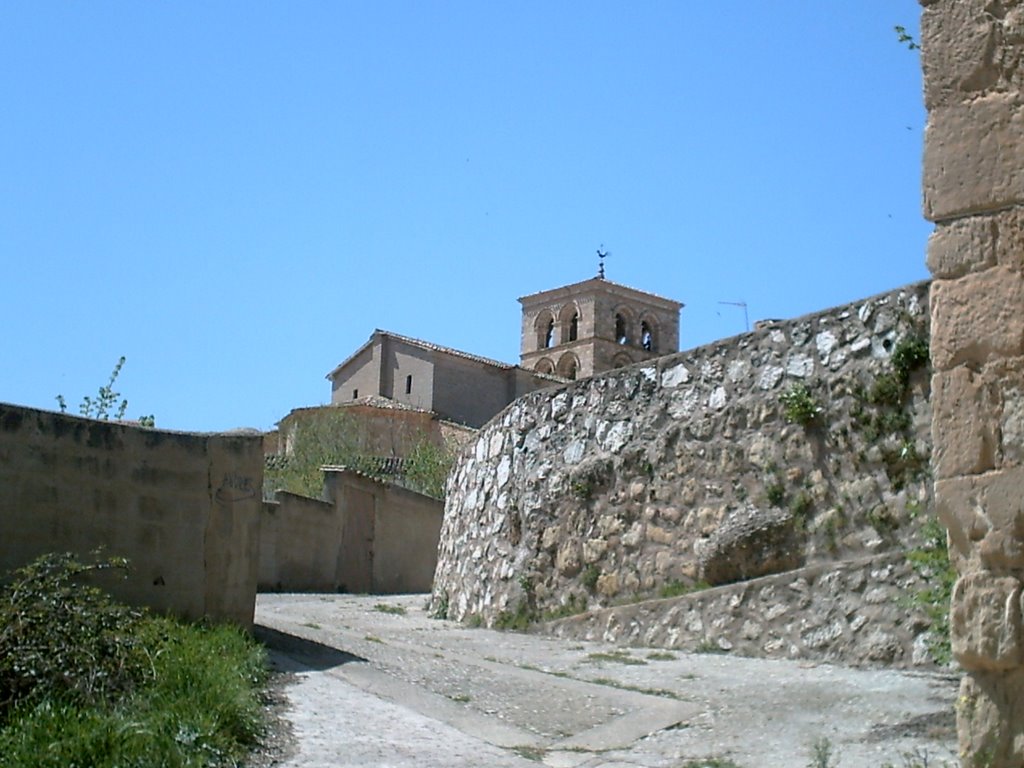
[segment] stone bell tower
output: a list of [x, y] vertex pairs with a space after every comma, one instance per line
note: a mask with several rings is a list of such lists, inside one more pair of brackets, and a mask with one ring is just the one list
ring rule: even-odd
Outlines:
[[680, 302], [605, 280], [603, 259], [607, 255], [598, 251], [601, 260], [597, 276], [588, 280], [522, 297], [521, 363], [521, 367], [570, 379], [587, 377], [599, 372], [632, 364], [678, 351]]

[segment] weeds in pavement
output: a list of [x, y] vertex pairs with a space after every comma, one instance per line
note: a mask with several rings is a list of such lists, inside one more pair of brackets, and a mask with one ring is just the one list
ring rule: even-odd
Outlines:
[[585, 660], [592, 663], [605, 662], [619, 663], [626, 665], [647, 665], [646, 661], [631, 656], [627, 651], [618, 650], [607, 652], [597, 652], [588, 654]]
[[404, 616], [407, 612], [406, 608], [400, 605], [387, 604], [383, 603], [377, 603], [374, 607], [375, 610], [382, 613]]
[[838, 759], [835, 754], [833, 746], [830, 740], [825, 737], [821, 737], [813, 742], [810, 747], [811, 755], [810, 761], [807, 765], [807, 768], [837, 768], [838, 764]]

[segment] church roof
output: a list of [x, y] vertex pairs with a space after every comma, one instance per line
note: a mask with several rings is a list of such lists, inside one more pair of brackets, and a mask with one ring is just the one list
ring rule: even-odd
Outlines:
[[[342, 369], [365, 350], [374, 344], [377, 339], [386, 337], [414, 347], [476, 362], [503, 371], [508, 371], [521, 367], [513, 364], [505, 363], [488, 358], [430, 342], [379, 329], [375, 329], [367, 341], [329, 373], [326, 378], [331, 379]], [[530, 374], [557, 382], [563, 381], [558, 377], [552, 376], [529, 370]]]

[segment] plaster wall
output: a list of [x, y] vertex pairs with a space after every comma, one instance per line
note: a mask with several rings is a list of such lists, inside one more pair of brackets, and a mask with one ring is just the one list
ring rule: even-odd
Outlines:
[[499, 369], [467, 359], [452, 357], [439, 358], [434, 370], [434, 409], [454, 421], [475, 427], [481, 426], [509, 403], [515, 395], [510, 391], [512, 383], [512, 369]]
[[[385, 337], [385, 357], [384, 368], [385, 372], [381, 394], [403, 404], [427, 410], [438, 410], [435, 398], [438, 363], [437, 356], [434, 352], [400, 344]], [[406, 393], [407, 376], [412, 376], [412, 392]]]
[[438, 500], [346, 470], [327, 468], [325, 474], [325, 501], [278, 491], [274, 501], [263, 505], [263, 533], [260, 548], [260, 589], [265, 591], [402, 593], [429, 592], [436, 564], [437, 546], [444, 505]]
[[338, 562], [341, 521], [334, 504], [283, 491], [276, 491], [275, 501], [263, 503], [261, 525], [260, 564], [258, 587], [260, 591], [333, 592], [338, 590]]
[[0, 404], [0, 572], [6, 573], [46, 552], [67, 551], [85, 556], [96, 547], [129, 559], [133, 568], [127, 580], [112, 584], [112, 591], [123, 600], [191, 618], [207, 617], [250, 625], [253, 617], [257, 573], [263, 456], [261, 435], [174, 433]]
[[371, 344], [356, 356], [347, 368], [345, 374], [339, 373], [332, 381], [331, 403], [343, 403], [357, 398], [352, 395], [357, 391], [359, 397], [382, 394], [381, 365], [381, 344]]

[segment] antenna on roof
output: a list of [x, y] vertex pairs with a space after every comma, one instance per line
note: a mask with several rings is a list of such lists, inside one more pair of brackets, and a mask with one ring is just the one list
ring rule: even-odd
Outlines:
[[744, 314], [746, 330], [749, 332], [750, 328], [749, 322], [748, 307], [746, 302], [742, 301], [718, 301], [719, 304], [736, 306], [738, 307], [742, 307]]
[[602, 243], [597, 250], [597, 254], [599, 258], [598, 277], [600, 279], [605, 279], [605, 271], [604, 260], [611, 254], [605, 251]]

